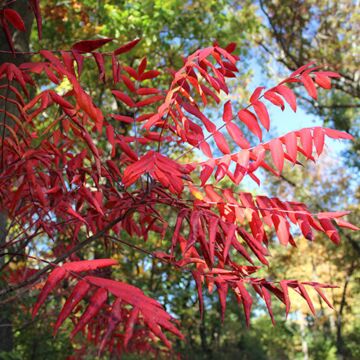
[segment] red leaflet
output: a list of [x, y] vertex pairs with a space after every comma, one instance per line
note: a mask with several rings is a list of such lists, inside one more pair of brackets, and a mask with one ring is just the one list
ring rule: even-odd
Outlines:
[[285, 307], [286, 305], [286, 317], [287, 317], [290, 310], [290, 306], [291, 306], [290, 300], [288, 292], [288, 284], [287, 286], [288, 281], [284, 280], [281, 280], [280, 282], [280, 286], [283, 292]]
[[313, 62], [310, 62], [302, 66], [293, 72], [290, 76], [290, 78], [293, 78], [305, 71], [305, 70], [309, 68], [316, 63], [312, 61]]
[[160, 91], [158, 89], [154, 88], [141, 88], [136, 91], [136, 93], [139, 95], [147, 95], [158, 94]]
[[280, 174], [284, 166], [284, 152], [281, 141], [278, 139], [274, 139], [269, 142], [269, 145], [272, 157], [275, 165], [279, 171], [279, 175]]
[[139, 75], [143, 74], [146, 68], [147, 64], [147, 59], [145, 56], [141, 61], [138, 68], [138, 73]]
[[223, 283], [219, 281], [216, 281], [217, 290], [218, 290], [220, 304], [221, 310], [221, 314], [222, 322], [224, 322], [225, 313], [226, 309], [226, 299], [228, 291], [228, 285], [227, 283]]
[[201, 173], [199, 177], [201, 181], [201, 186], [204, 186], [207, 181], [211, 175], [214, 169], [215, 165], [215, 161], [212, 160], [214, 159], [210, 159], [209, 161], [205, 163], [202, 167], [203, 167]]
[[320, 287], [315, 285], [314, 288], [321, 297], [332, 310], [333, 308], [333, 306], [332, 305], [326, 297], [322, 291]]
[[138, 38], [137, 38], [123, 45], [115, 50], [113, 51], [114, 55], [119, 55], [128, 52], [134, 47], [138, 44], [137, 43], [142, 39]]
[[136, 107], [143, 107], [152, 104], [161, 100], [163, 100], [163, 96], [161, 95], [156, 95], [158, 96], [153, 96], [146, 99], [138, 102], [136, 103]]
[[271, 296], [268, 291], [267, 291], [265, 287], [261, 287], [261, 289], [266, 305], [267, 308], [272, 322], [274, 326], [275, 324], [275, 322], [272, 310], [271, 303]]
[[214, 262], [215, 247], [216, 239], [218, 224], [218, 218], [214, 217], [215, 218], [210, 218], [208, 223], [209, 229], [209, 246], [210, 258], [212, 265]]
[[133, 336], [134, 328], [139, 313], [139, 309], [135, 307], [136, 308], [133, 308], [126, 324], [124, 340], [124, 347], [127, 348], [128, 343], [132, 336]]
[[309, 296], [304, 286], [300, 283], [298, 283], [298, 286], [302, 296], [304, 297], [308, 304], [310, 309], [315, 317], [316, 314], [315, 309]]
[[319, 155], [322, 153], [324, 145], [324, 137], [325, 139], [324, 131], [322, 128], [316, 127], [314, 130], [313, 139], [315, 148], [318, 155]]
[[275, 215], [276, 214], [272, 215], [272, 219], [275, 227], [277, 236], [281, 244], [285, 246], [288, 244], [290, 235], [289, 227], [290, 227], [289, 223], [281, 216]]
[[284, 102], [281, 97], [276, 94], [275, 91], [270, 90], [266, 92], [265, 91], [264, 97], [276, 106], [279, 106], [283, 111], [285, 107], [284, 105]]
[[88, 225], [87, 221], [80, 215], [70, 206], [69, 206], [66, 211], [71, 215], [79, 220], [84, 223]]
[[258, 101], [260, 95], [263, 89], [265, 89], [265, 87], [257, 87], [254, 91], [250, 98], [250, 103], [253, 104]]
[[161, 74], [159, 71], [153, 70], [149, 70], [151, 71], [148, 71], [144, 73], [140, 76], [140, 80], [142, 81], [144, 80], [151, 79], [155, 78]]
[[303, 83], [308, 93], [312, 98], [316, 100], [317, 98], [317, 92], [316, 88], [312, 79], [309, 75], [304, 74], [300, 76], [300, 79]]
[[295, 113], [297, 108], [296, 97], [294, 93], [290, 88], [285, 85], [277, 85], [274, 90], [284, 98], [290, 106]]
[[80, 41], [74, 44], [71, 48], [71, 49], [82, 53], [91, 52], [101, 47], [107, 43], [112, 41], [114, 39], [110, 38], [104, 38], [102, 39], [88, 40]]
[[221, 132], [217, 131], [216, 130], [213, 134], [214, 139], [217, 146], [223, 153], [224, 154], [230, 154], [230, 149], [226, 140], [224, 136]]
[[324, 128], [324, 131], [326, 135], [332, 138], [337, 139], [345, 139], [352, 140], [354, 139], [353, 136], [345, 132], [328, 128]]
[[317, 73], [316, 75], [315, 73], [315, 82], [321, 87], [325, 89], [331, 89], [331, 80], [328, 76], [322, 75]]
[[118, 90], [111, 90], [112, 94], [119, 100], [126, 104], [127, 106], [132, 107], [136, 107], [136, 104], [129, 96], [122, 92]]
[[256, 101], [252, 103], [252, 104], [256, 114], [258, 117], [260, 121], [266, 130], [269, 131], [270, 125], [270, 119], [266, 106], [260, 101]]
[[82, 280], [77, 283], [72, 292], [66, 301], [60, 313], [54, 326], [54, 336], [55, 336], [59, 328], [65, 320], [70, 315], [72, 311], [77, 305], [86, 295], [90, 289], [90, 285], [84, 280]]
[[335, 219], [335, 221], [339, 227], [342, 227], [350, 229], [356, 231], [360, 230], [358, 227], [352, 224], [341, 219]]
[[228, 132], [231, 137], [235, 142], [238, 145], [243, 149], [245, 149], [250, 148], [250, 144], [246, 138], [245, 137], [243, 133], [240, 129], [236, 124], [232, 122], [228, 122], [226, 125], [226, 128]]
[[255, 115], [251, 112], [249, 110], [243, 109], [238, 112], [238, 116], [241, 121], [244, 122], [248, 129], [258, 137], [261, 142], [262, 140], [262, 132], [258, 123]]
[[245, 287], [243, 281], [240, 281], [236, 284], [241, 296], [241, 300], [243, 305], [244, 311], [245, 313], [246, 323], [249, 328], [250, 324], [250, 314], [253, 300], [252, 299]]
[[116, 265], [119, 263], [115, 260], [111, 259], [94, 259], [96, 260], [91, 260], [75, 261], [67, 263], [66, 263], [61, 267], [64, 269], [68, 271], [75, 272], [82, 272], [95, 270], [101, 268]]
[[100, 53], [95, 52], [91, 54], [94, 56], [96, 63], [98, 67], [99, 73], [99, 78], [101, 81], [105, 81], [105, 73], [104, 62], [104, 58], [102, 54]]
[[64, 279], [67, 274], [66, 270], [65, 269], [61, 267], [57, 267], [52, 271], [47, 280], [33, 308], [32, 315], [33, 319], [35, 317], [39, 309], [46, 299], [49, 294], [58, 284], [60, 282]]
[[29, 2], [31, 6], [35, 16], [37, 24], [38, 34], [39, 39], [43, 38], [42, 37], [42, 20], [40, 8], [39, 4], [40, 0], [29, 0]]
[[105, 334], [102, 339], [99, 350], [100, 354], [104, 349], [105, 347], [107, 342], [111, 337], [111, 336], [115, 330], [116, 326], [119, 324], [122, 319], [121, 308], [121, 299], [117, 298], [114, 303], [110, 314], [109, 317], [107, 330]]
[[311, 158], [312, 154], [312, 147], [313, 149], [312, 142], [312, 135], [310, 129], [306, 128], [299, 131], [300, 138], [300, 142], [303, 150], [304, 150], [305, 154], [308, 158]]
[[14, 10], [9, 8], [5, 8], [3, 11], [4, 16], [6, 20], [14, 26], [17, 30], [21, 31], [25, 31], [25, 25], [21, 17], [18, 13], [18, 12]]
[[79, 331], [83, 329], [92, 318], [94, 318], [101, 309], [104, 303], [106, 302], [108, 295], [106, 290], [102, 288], [99, 288], [90, 299], [90, 302], [87, 308], [78, 321], [76, 325], [76, 326], [71, 333], [71, 338], [75, 336]]
[[198, 294], [199, 304], [200, 314], [201, 318], [203, 317], [203, 313], [204, 309], [203, 303], [202, 284], [201, 276], [200, 276], [199, 272], [195, 271], [192, 271], [192, 275], [193, 275], [195, 281]]
[[139, 160], [137, 155], [125, 141], [119, 137], [116, 140], [116, 142], [124, 153], [131, 159], [135, 161]]
[[285, 144], [287, 152], [289, 156], [294, 163], [296, 162], [297, 154], [297, 140], [296, 133], [294, 132], [290, 132], [282, 139]]
[[340, 238], [336, 228], [335, 227], [329, 219], [325, 218], [319, 218], [319, 221], [326, 234], [330, 239], [330, 240], [336, 244], [339, 244], [340, 242]]
[[228, 122], [232, 120], [233, 116], [231, 102], [229, 99], [224, 105], [223, 117], [223, 121], [227, 123]]

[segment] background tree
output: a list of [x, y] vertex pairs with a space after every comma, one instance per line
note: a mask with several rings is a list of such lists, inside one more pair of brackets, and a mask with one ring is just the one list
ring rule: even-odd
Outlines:
[[[360, 79], [359, 46], [360, 30], [358, 25], [359, 21], [359, 3], [345, 0], [336, 2], [300, 0], [295, 2], [267, 0], [261, 0], [259, 3], [265, 22], [261, 34], [257, 41], [266, 53], [266, 57], [270, 56], [287, 69], [293, 70], [305, 63], [312, 61], [337, 71], [343, 76], [335, 82], [329, 96], [325, 98], [320, 96], [319, 99], [303, 99], [303, 104], [309, 112], [317, 114], [327, 123], [333, 124], [336, 128], [350, 132], [359, 139]], [[358, 139], [348, 153], [350, 162], [358, 168], [360, 146]]]

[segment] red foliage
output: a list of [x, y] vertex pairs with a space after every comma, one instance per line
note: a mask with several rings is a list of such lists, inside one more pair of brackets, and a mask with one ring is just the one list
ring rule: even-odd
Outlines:
[[[61, 232], [70, 239], [54, 261], [44, 269], [20, 279], [20, 287], [32, 283], [52, 269], [33, 309], [34, 317], [50, 294], [66, 278], [72, 278], [76, 283], [56, 321], [55, 332], [81, 301], [87, 299], [89, 305], [75, 324], [72, 336], [82, 331], [103, 350], [107, 347], [112, 351], [154, 351], [146, 339], [159, 338], [169, 349], [171, 345], [163, 331], [168, 331], [182, 338], [172, 318], [158, 302], [148, 297], [139, 288], [120, 282], [82, 273], [117, 264], [111, 259], [73, 261], [75, 253], [87, 245], [123, 231], [146, 239], [150, 230], [163, 236], [168, 225], [167, 213], [177, 213], [170, 249], [161, 249], [152, 255], [178, 268], [191, 270], [197, 287], [202, 312], [202, 288], [205, 284], [210, 292], [217, 288], [223, 316], [225, 311], [228, 291], [232, 290], [243, 307], [248, 325], [252, 306], [251, 287], [264, 300], [272, 320], [271, 297], [275, 297], [285, 304], [287, 314], [290, 310], [289, 287], [307, 301], [311, 310], [316, 313], [305, 288], [313, 287], [330, 307], [322, 289], [332, 285], [281, 279], [280, 284], [251, 276], [261, 267], [254, 264], [268, 265], [268, 237], [264, 226], [274, 230], [281, 244], [296, 246], [290, 231], [291, 225], [296, 225], [306, 239], [314, 240], [314, 231], [325, 233], [336, 245], [340, 240], [337, 227], [357, 228], [341, 219], [347, 212], [311, 213], [306, 205], [232, 190], [214, 185], [226, 176], [237, 186], [247, 175], [259, 184], [256, 174], [259, 167], [280, 177], [285, 160], [297, 166], [299, 154], [313, 161], [323, 152], [324, 138], [351, 139], [350, 134], [330, 129], [315, 127], [299, 130], [262, 143], [263, 132], [270, 129], [268, 106], [275, 105], [283, 109], [288, 105], [296, 112], [296, 97], [290, 86], [303, 85], [310, 97], [317, 98], [316, 84], [327, 89], [336, 73], [321, 71], [309, 63], [270, 89], [257, 87], [245, 108], [237, 109], [228, 100], [223, 107], [222, 125], [218, 126], [207, 117], [205, 110], [210, 102], [220, 104], [220, 94], [230, 94], [226, 79], [236, 77], [238, 58], [232, 54], [235, 48], [232, 43], [225, 49], [216, 45], [197, 51], [185, 59], [183, 67], [174, 73], [168, 90], [152, 88], [152, 80], [160, 74], [156, 69], [146, 70], [146, 57], [134, 68], [123, 64], [118, 56], [132, 49], [140, 40], [134, 40], [110, 52], [102, 53], [97, 50], [112, 39], [82, 41], [59, 53], [43, 50], [39, 52], [43, 60], [18, 66], [8, 63], [0, 65], [1, 87], [15, 96], [4, 97], [5, 107], [1, 109], [2, 121], [0, 191], [1, 209], [6, 210], [12, 222], [18, 225], [18, 234], [6, 242], [3, 254], [15, 243], [26, 244], [45, 234], [52, 240]], [[99, 70], [99, 81], [110, 75], [106, 65], [110, 59], [114, 98], [126, 111], [119, 113], [107, 113], [96, 105], [80, 78], [85, 58], [95, 60]], [[17, 29], [22, 30], [22, 20], [13, 10], [3, 9], [0, 15], [5, 31], [9, 22]], [[73, 89], [60, 95], [50, 86], [65, 79], [71, 83]], [[206, 160], [188, 162], [185, 156], [196, 148], [204, 153]], [[127, 136], [119, 132], [119, 122], [132, 129]], [[162, 148], [173, 149], [177, 146], [184, 153], [177, 157]], [[40, 75], [49, 79], [49, 87], [39, 87]], [[243, 132], [247, 128], [260, 142], [246, 137]], [[30, 87], [38, 90], [35, 98], [29, 98]], [[169, 208], [165, 214], [157, 211], [158, 205]], [[8, 111], [6, 103], [15, 104], [16, 111]], [[236, 259], [235, 253], [250, 265], [242, 265]], [[100, 140], [108, 141], [110, 148], [101, 147]], [[86, 240], [80, 241], [79, 233], [88, 234]], [[38, 9], [37, 1], [32, 1], [34, 9]]]

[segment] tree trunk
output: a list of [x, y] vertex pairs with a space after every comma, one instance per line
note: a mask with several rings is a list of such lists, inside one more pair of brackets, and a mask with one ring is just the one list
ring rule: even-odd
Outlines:
[[[18, 0], [8, 6], [19, 13], [23, 20], [26, 28], [25, 32], [16, 31], [10, 24], [9, 26], [12, 36], [15, 51], [22, 52], [28, 52], [29, 48], [30, 34], [33, 21], [33, 14], [28, 4], [28, 0]], [[7, 304], [0, 307], [0, 352], [8, 352], [13, 349], [12, 316], [12, 308], [11, 304]], [[28, 60], [28, 54], [21, 54], [15, 55], [11, 53], [11, 49], [8, 42], [2, 27], [0, 27], [0, 65], [8, 61], [17, 65]], [[2, 205], [0, 200], [0, 246], [6, 242], [7, 232], [7, 212]], [[4, 124], [11, 125], [12, 121], [1, 112], [1, 125], [0, 132], [3, 137], [7, 133]], [[2, 109], [6, 106], [7, 110], [16, 115], [18, 111], [14, 105], [0, 98], [0, 108]], [[0, 95], [14, 98], [15, 96], [5, 88], [0, 88]], [[0, 257], [0, 269], [5, 264], [5, 257]], [[6, 84], [7, 80], [2, 78], [0, 85]], [[6, 1], [0, 1], [1, 6]]]
[[303, 357], [304, 360], [309, 360], [308, 344], [306, 338], [306, 320], [305, 315], [300, 309], [300, 330], [302, 347]]

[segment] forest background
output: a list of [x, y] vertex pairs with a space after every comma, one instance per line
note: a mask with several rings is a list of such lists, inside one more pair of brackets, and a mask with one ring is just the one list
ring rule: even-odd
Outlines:
[[[50, 0], [40, 2], [43, 19], [43, 39], [38, 41], [32, 13], [24, 11], [26, 1], [19, 0], [16, 5], [30, 31], [14, 38], [17, 48], [22, 50], [57, 49], [68, 48], [78, 40], [112, 37], [123, 43], [138, 37], [143, 39], [125, 61], [130, 64], [135, 58], [148, 54], [148, 63], [155, 68], [179, 68], [182, 64], [181, 55], [187, 55], [199, 48], [211, 45], [216, 40], [221, 46], [233, 41], [238, 44], [237, 53], [241, 58], [242, 79], [235, 84], [237, 96], [244, 97], [253, 91], [252, 84], [274, 84], [285, 75], [311, 60], [340, 73], [344, 78], [316, 101], [303, 98], [297, 115], [273, 111], [274, 126], [269, 137], [302, 127], [325, 124], [350, 133], [357, 139], [350, 145], [330, 142], [317, 167], [310, 163], [301, 169], [287, 167], [281, 179], [267, 175], [260, 189], [247, 183], [253, 193], [264, 193], [289, 199], [295, 198], [311, 205], [313, 211], [341, 208], [353, 211], [349, 219], [356, 224], [360, 216], [359, 201], [360, 194], [359, 183], [360, 53], [360, 7], [357, 1], [278, 1], [214, 0], [180, 1], [175, 0], [111, 1], [107, 0], [61, 1]], [[306, 279], [340, 285], [328, 293], [335, 310], [320, 307], [321, 302], [317, 302], [319, 317], [313, 318], [305, 302], [297, 296], [292, 299], [293, 311], [285, 322], [282, 308], [273, 307], [277, 325], [274, 329], [262, 303], [254, 306], [250, 330], [246, 328], [244, 316], [236, 301], [229, 301], [225, 321], [221, 324], [218, 298], [205, 296], [205, 312], [202, 321], [199, 315], [196, 290], [191, 277], [175, 272], [164, 264], [149, 261], [144, 255], [124, 247], [119, 257], [124, 281], [136, 282], [137, 286], [148, 291], [179, 316], [186, 342], [177, 344], [177, 353], [197, 359], [360, 359], [360, 311], [357, 305], [360, 300], [359, 263], [360, 247], [359, 234], [342, 231], [342, 244], [338, 247], [320, 236], [314, 244], [301, 238], [296, 249], [272, 247], [272, 262], [267, 274], [283, 274], [284, 278]], [[11, 327], [1, 326], [0, 334], [1, 359], [63, 359], [73, 351], [66, 330], [61, 332], [54, 341], [51, 335], [50, 323], [39, 317], [32, 320], [29, 314], [13, 310], [30, 301], [30, 294], [25, 294], [8, 308], [0, 308], [1, 324], [11, 323]], [[96, 92], [95, 96], [100, 103], [105, 96], [105, 85], [97, 84], [98, 78], [95, 69], [83, 75]], [[0, 33], [0, 50], [6, 50], [7, 43]], [[0, 53], [0, 64], [10, 59], [8, 54]], [[208, 115], [215, 122], [220, 116], [215, 110]], [[157, 81], [167, 84], [170, 78], [165, 75]], [[9, 330], [13, 334], [9, 343]], [[23, 266], [19, 260], [15, 266]]]

